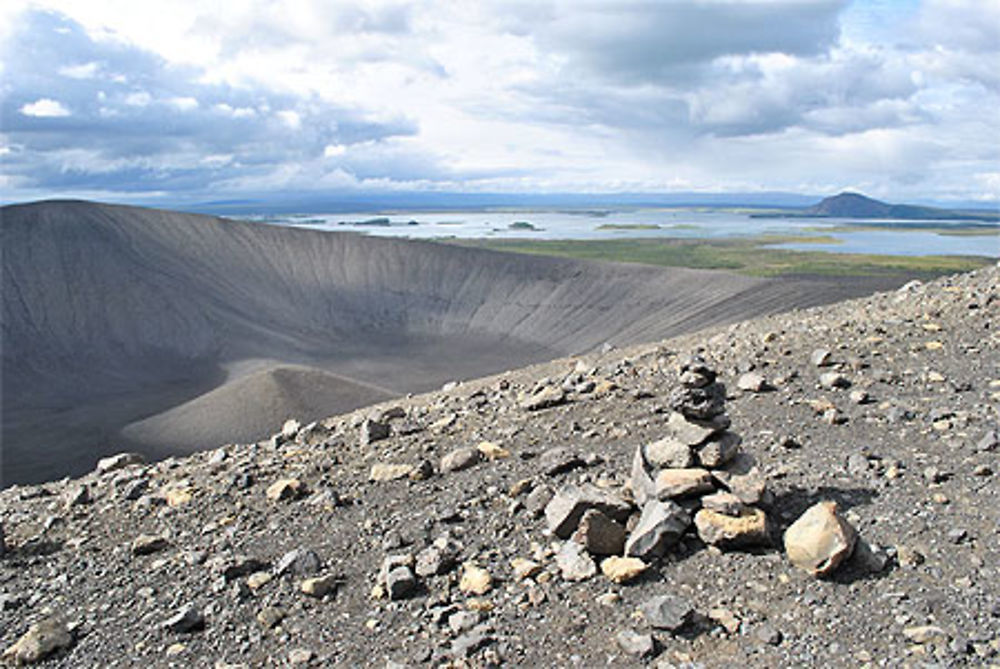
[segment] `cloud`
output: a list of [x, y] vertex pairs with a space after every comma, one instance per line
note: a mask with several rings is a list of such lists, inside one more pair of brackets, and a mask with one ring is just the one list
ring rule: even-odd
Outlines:
[[[281, 170], [282, 163], [307, 162], [323, 155], [325, 146], [377, 142], [417, 132], [415, 124], [401, 115], [393, 118], [372, 118], [365, 110], [336, 105], [310, 95], [301, 96], [204, 82], [204, 73], [197, 68], [174, 65], [149, 52], [120, 41], [96, 39], [75, 22], [59, 14], [33, 11], [21, 16], [19, 29], [6, 41], [3, 51], [4, 70], [8, 73], [7, 92], [0, 104], [0, 126], [3, 130], [3, 143], [13, 151], [2, 166], [7, 180], [23, 188], [52, 189], [78, 188], [128, 190], [211, 188], [214, 181]], [[232, 155], [225, 164], [203, 160], [206, 155]]]
[[26, 103], [21, 106], [19, 110], [22, 115], [35, 117], [50, 118], [66, 117], [70, 115], [70, 111], [60, 102], [49, 98], [41, 98], [31, 103]]

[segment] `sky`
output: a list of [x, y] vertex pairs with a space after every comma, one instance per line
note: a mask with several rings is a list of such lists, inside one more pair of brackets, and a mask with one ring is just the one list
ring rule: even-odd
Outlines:
[[707, 0], [592, 2], [586, 0], [357, 2], [317, 0], [100, 0], [6, 0], [0, 9], [0, 188], [4, 202], [60, 197], [157, 203], [361, 193], [754, 193], [774, 191], [827, 195], [850, 189], [893, 202], [915, 201], [1000, 203], [1000, 0]]

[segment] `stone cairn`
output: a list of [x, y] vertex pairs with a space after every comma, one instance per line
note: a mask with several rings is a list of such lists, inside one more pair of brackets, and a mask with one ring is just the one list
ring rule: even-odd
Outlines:
[[741, 436], [729, 430], [731, 422], [725, 411], [726, 388], [717, 381], [717, 374], [703, 359], [696, 357], [684, 363], [680, 370], [680, 387], [669, 396], [672, 412], [668, 417], [665, 436], [657, 441], [636, 448], [629, 483], [635, 500], [641, 511], [640, 519], [626, 542], [625, 555], [647, 560], [661, 556], [677, 541], [692, 521], [702, 542], [722, 548], [739, 548], [770, 543], [766, 515], [757, 505], [766, 500], [766, 485], [751, 458], [740, 450]]
[[[632, 579], [677, 544], [692, 525], [703, 542], [724, 549], [770, 544], [766, 514], [757, 505], [766, 502], [766, 485], [751, 458], [740, 450], [741, 438], [729, 429], [731, 421], [725, 413], [725, 387], [716, 380], [717, 373], [697, 356], [683, 364], [680, 371], [681, 387], [670, 396], [671, 410], [662, 439], [636, 447], [629, 482], [634, 504], [593, 486], [566, 486], [559, 491], [544, 509], [550, 532], [560, 539], [568, 539], [557, 557], [564, 578], [581, 581], [597, 571], [590, 556], [610, 556], [600, 566], [605, 575], [619, 583]], [[625, 524], [637, 506], [638, 520], [628, 532]]]
[[[740, 449], [741, 438], [729, 429], [731, 422], [725, 411], [726, 388], [717, 381], [717, 374], [701, 357], [693, 357], [680, 367], [680, 386], [669, 398], [671, 410], [662, 439], [636, 447], [628, 483], [634, 504], [597, 486], [564, 486], [548, 503], [544, 511], [550, 532], [565, 541], [555, 557], [565, 580], [584, 580], [598, 571], [591, 556], [605, 556], [600, 570], [615, 583], [633, 579], [677, 544], [692, 526], [700, 541], [723, 550], [773, 545], [768, 519], [763, 509], [773, 501], [764, 478], [751, 456]], [[786, 531], [783, 544], [791, 562], [817, 576], [836, 568], [854, 549], [856, 533], [838, 514], [834, 502], [819, 502]]]

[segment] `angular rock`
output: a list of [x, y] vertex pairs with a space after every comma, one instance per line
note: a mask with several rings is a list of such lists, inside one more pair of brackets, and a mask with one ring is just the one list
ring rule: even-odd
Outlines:
[[306, 486], [299, 479], [293, 478], [284, 478], [276, 481], [269, 486], [266, 491], [266, 497], [272, 501], [289, 501], [297, 499], [306, 493]]
[[615, 639], [617, 644], [625, 653], [641, 658], [647, 658], [655, 655], [655, 641], [651, 634], [641, 634], [631, 630], [622, 630], [616, 635]]
[[813, 366], [822, 367], [832, 364], [832, 354], [830, 350], [825, 348], [820, 348], [814, 350], [810, 355], [810, 362]]
[[437, 539], [429, 546], [419, 552], [416, 557], [415, 569], [417, 574], [421, 576], [441, 575], [451, 570], [456, 564], [459, 548], [455, 543], [445, 536]]
[[707, 544], [723, 548], [742, 548], [754, 546], [765, 546], [770, 544], [766, 514], [760, 509], [747, 507], [737, 516], [730, 516], [703, 508], [695, 515], [694, 522], [700, 539]]
[[612, 520], [600, 510], [594, 509], [589, 509], [582, 515], [577, 529], [572, 536], [573, 540], [580, 544], [590, 553], [594, 555], [616, 555], [621, 553], [625, 543], [626, 533], [624, 526]]
[[39, 662], [61, 649], [68, 648], [74, 644], [73, 636], [65, 622], [60, 618], [53, 617], [41, 621], [33, 625], [12, 645], [5, 650], [2, 656], [4, 660], [18, 664], [29, 664]]
[[585, 461], [581, 458], [577, 452], [565, 447], [554, 447], [543, 452], [539, 457], [537, 462], [540, 470], [545, 474], [549, 476], [555, 476], [586, 465]]
[[650, 500], [643, 506], [640, 519], [628, 538], [625, 547], [625, 555], [649, 561], [663, 556], [670, 547], [677, 543], [690, 524], [691, 519], [687, 511], [672, 501], [665, 502]]
[[373, 482], [383, 482], [402, 479], [408, 477], [413, 473], [415, 469], [413, 465], [405, 464], [381, 463], [375, 463], [371, 468], [369, 476], [369, 480]]
[[850, 387], [851, 383], [844, 375], [837, 372], [828, 372], [820, 375], [819, 380], [820, 386], [826, 389], [843, 388]]
[[440, 469], [442, 473], [461, 471], [470, 468], [479, 462], [482, 456], [480, 452], [474, 448], [465, 447], [454, 450], [442, 457], [440, 464]]
[[690, 447], [683, 442], [672, 437], [668, 437], [648, 444], [643, 450], [645, 461], [655, 468], [685, 468], [691, 466], [694, 462], [693, 455]]
[[715, 491], [711, 474], [708, 470], [700, 468], [685, 468], [681, 469], [663, 469], [659, 471], [654, 482], [657, 499], [664, 500]]
[[701, 388], [685, 388], [677, 389], [671, 393], [669, 400], [671, 407], [690, 419], [709, 420], [719, 415], [724, 411], [725, 395], [725, 387], [719, 383], [713, 383]]
[[602, 561], [600, 567], [603, 574], [612, 582], [620, 584], [632, 581], [648, 569], [648, 564], [639, 558], [612, 556]]
[[131, 551], [133, 555], [148, 555], [163, 550], [169, 546], [169, 542], [164, 536], [145, 535], [141, 535], [135, 538], [131, 544]]
[[494, 442], [488, 441], [482, 441], [475, 447], [483, 457], [488, 460], [504, 459], [510, 457], [510, 452]]
[[593, 560], [585, 551], [581, 545], [573, 541], [566, 541], [556, 554], [555, 559], [563, 579], [567, 581], [579, 581], [588, 579], [596, 574], [597, 568]]
[[299, 432], [302, 424], [297, 420], [293, 419], [289, 419], [284, 422], [280, 433], [284, 441], [291, 441], [295, 439]]
[[477, 595], [481, 595], [485, 594], [491, 590], [493, 586], [493, 580], [491, 574], [487, 570], [472, 563], [465, 563], [463, 567], [462, 573], [459, 584], [460, 591], [466, 594]]
[[768, 385], [764, 376], [757, 372], [749, 372], [740, 376], [737, 381], [737, 388], [746, 392], [760, 393], [768, 389]]
[[726, 429], [722, 425], [725, 421], [721, 420], [711, 421], [698, 421], [687, 418], [679, 412], [674, 412], [669, 416], [666, 426], [667, 436], [688, 446], [697, 446], [722, 429]]
[[232, 556], [228, 557], [215, 557], [207, 564], [215, 573], [223, 577], [224, 581], [230, 581], [265, 569], [268, 565], [260, 560], [252, 557], [242, 556]]
[[904, 628], [903, 633], [906, 638], [914, 643], [923, 644], [938, 640], [946, 640], [950, 638], [947, 632], [940, 627], [932, 625], [922, 625]]
[[103, 474], [118, 470], [134, 464], [141, 464], [145, 462], [145, 458], [141, 454], [133, 452], [125, 452], [106, 457], [99, 460], [97, 464], [97, 469], [98, 473]]
[[554, 386], [548, 386], [535, 393], [527, 396], [522, 399], [520, 403], [521, 408], [527, 411], [536, 411], [553, 407], [566, 403], [566, 394], [561, 388]]
[[511, 560], [511, 566], [514, 572], [515, 577], [519, 580], [530, 579], [542, 572], [542, 565], [532, 560], [518, 557]]
[[650, 499], [655, 498], [655, 484], [648, 470], [643, 451], [642, 445], [636, 447], [633, 458], [628, 486], [637, 505], [642, 506]]
[[852, 554], [857, 538], [857, 531], [839, 515], [836, 502], [823, 500], [806, 510], [784, 533], [784, 546], [789, 559], [794, 565], [816, 576], [828, 574], [834, 570]]
[[395, 554], [386, 556], [382, 563], [379, 573], [379, 582], [385, 586], [387, 593], [391, 599], [401, 599], [414, 591], [418, 582], [411, 568], [414, 562], [412, 555], [406, 554]]
[[720, 435], [715, 436], [709, 441], [698, 447], [697, 452], [698, 461], [702, 467], [711, 468], [718, 468], [730, 462], [739, 452], [739, 448], [742, 441], [740, 436], [732, 432], [725, 432]]
[[627, 502], [601, 489], [589, 486], [567, 486], [561, 489], [545, 507], [545, 514], [549, 530], [556, 536], [562, 539], [568, 539], [576, 529], [584, 513], [590, 509], [597, 509], [612, 519], [621, 522], [627, 519], [632, 507]]
[[701, 498], [701, 502], [702, 508], [722, 514], [735, 517], [740, 515], [746, 505], [735, 495], [730, 492], [722, 491], [718, 491], [710, 495], [707, 495]]
[[264, 628], [271, 629], [279, 625], [287, 616], [287, 612], [284, 608], [276, 606], [268, 606], [259, 611], [256, 616], [257, 620]]
[[273, 572], [275, 576], [281, 576], [287, 574], [302, 575], [311, 574], [319, 572], [322, 567], [322, 561], [318, 554], [311, 549], [297, 548], [284, 554], [275, 565]]
[[689, 601], [679, 596], [668, 594], [654, 597], [643, 603], [639, 609], [647, 623], [654, 628], [673, 632], [678, 630], [690, 621], [693, 613], [693, 609]]
[[187, 633], [196, 631], [204, 628], [205, 621], [203, 615], [194, 605], [189, 604], [179, 609], [174, 615], [164, 621], [161, 626], [168, 631], [179, 633]]
[[361, 446], [367, 446], [378, 441], [384, 440], [390, 436], [390, 426], [386, 423], [375, 420], [372, 418], [365, 418], [360, 427], [359, 438]]
[[300, 587], [300, 591], [307, 595], [318, 598], [322, 598], [331, 592], [335, 591], [338, 585], [338, 579], [332, 575], [309, 578], [301, 582]]

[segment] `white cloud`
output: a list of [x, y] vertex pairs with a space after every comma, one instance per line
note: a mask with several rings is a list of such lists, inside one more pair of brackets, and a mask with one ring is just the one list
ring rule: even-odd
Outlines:
[[[57, 137], [32, 136], [53, 146], [94, 143], [101, 132], [112, 136], [114, 151], [165, 155], [184, 145], [186, 164], [215, 171], [200, 178], [179, 178], [172, 188], [329, 188], [421, 188], [471, 190], [828, 190], [859, 183], [891, 199], [1000, 197], [995, 180], [975, 176], [997, 173], [1000, 127], [1000, 0], [924, 0], [912, 3], [827, 0], [704, 0], [634, 3], [540, 0], [531, 3], [327, 2], [320, 0], [238, 0], [220, 5], [193, 0], [134, 2], [127, 0], [36, 0], [70, 17], [52, 62], [33, 62], [34, 86], [13, 97], [15, 111], [51, 98], [54, 89], [75, 120], [108, 117], [108, 125]], [[24, 19], [0, 12], [0, 34], [16, 34]], [[155, 151], [138, 130], [171, 129]], [[8, 51], [0, 60], [5, 76], [26, 69]], [[37, 159], [37, 180], [59, 174], [47, 160]], [[110, 126], [111, 117], [136, 133], [127, 139]], [[31, 173], [31, 146], [15, 168]], [[251, 157], [243, 138], [255, 132]], [[129, 173], [141, 187], [142, 173]]]
[[46, 118], [65, 117], [71, 115], [70, 111], [59, 101], [48, 98], [41, 98], [31, 103], [26, 103], [20, 107], [20, 113], [26, 116]]

